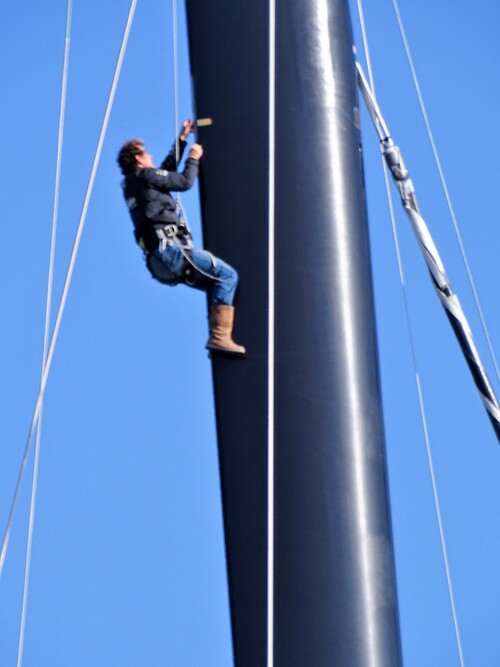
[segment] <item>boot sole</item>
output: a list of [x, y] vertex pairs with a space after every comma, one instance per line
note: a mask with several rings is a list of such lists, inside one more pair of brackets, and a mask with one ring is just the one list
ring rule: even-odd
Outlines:
[[246, 350], [244, 351], [233, 350], [230, 348], [221, 347], [208, 344], [204, 347], [211, 352], [222, 355], [227, 356], [238, 358], [244, 358], [246, 355]]

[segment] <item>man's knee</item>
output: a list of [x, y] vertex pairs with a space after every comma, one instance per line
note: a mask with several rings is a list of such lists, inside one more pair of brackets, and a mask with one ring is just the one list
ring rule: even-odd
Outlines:
[[238, 272], [230, 265], [226, 262], [219, 259], [217, 261], [218, 265], [218, 269], [217, 274], [219, 278], [232, 284], [237, 284], [239, 279]]

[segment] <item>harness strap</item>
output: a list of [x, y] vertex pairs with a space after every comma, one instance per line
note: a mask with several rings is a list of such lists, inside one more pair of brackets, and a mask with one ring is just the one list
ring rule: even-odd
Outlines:
[[184, 249], [190, 249], [192, 246], [192, 242], [191, 235], [188, 229], [184, 225], [182, 228], [176, 224], [169, 224], [162, 227], [155, 228], [155, 232], [160, 242], [161, 249], [163, 250], [168, 246], [179, 242]]
[[[194, 285], [197, 281], [199, 279], [196, 274], [208, 279], [213, 282], [222, 282], [222, 279], [206, 272], [198, 266], [196, 264], [192, 259], [188, 250], [183, 249], [183, 253], [184, 257], [187, 262], [186, 268], [184, 270], [185, 281], [189, 285]], [[217, 261], [214, 255], [205, 249], [204, 252], [210, 257], [213, 267], [217, 266]]]
[[[203, 283], [210, 282], [221, 282], [222, 279], [208, 273], [199, 267], [193, 260], [190, 252], [193, 246], [190, 232], [186, 227], [177, 225], [172, 223], [162, 227], [158, 227], [154, 230], [159, 241], [159, 247], [162, 252], [168, 247], [177, 243], [180, 244], [185, 263], [182, 274], [177, 281], [173, 281], [169, 284], [175, 284], [175, 282], [184, 282], [188, 285], [194, 287], [201, 287]], [[151, 254], [147, 247], [143, 237], [139, 237], [139, 244], [146, 257], [146, 262], [151, 270], [147, 261]], [[204, 251], [210, 258], [213, 267], [217, 266], [217, 260], [213, 254], [205, 250]]]

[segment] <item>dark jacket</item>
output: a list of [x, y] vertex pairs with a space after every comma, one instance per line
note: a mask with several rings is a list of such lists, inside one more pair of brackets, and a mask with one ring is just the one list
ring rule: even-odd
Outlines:
[[176, 212], [176, 204], [170, 193], [177, 191], [181, 192], [189, 189], [194, 183], [198, 170], [198, 161], [192, 158], [187, 159], [183, 172], [179, 174], [175, 171], [185, 148], [186, 142], [180, 140], [177, 161], [175, 144], [159, 169], [147, 168], [139, 168], [126, 176], [122, 183], [124, 196], [134, 224], [135, 239], [139, 243], [141, 239], [147, 250], [151, 251], [158, 246], [158, 240], [154, 231], [155, 227], [181, 223]]

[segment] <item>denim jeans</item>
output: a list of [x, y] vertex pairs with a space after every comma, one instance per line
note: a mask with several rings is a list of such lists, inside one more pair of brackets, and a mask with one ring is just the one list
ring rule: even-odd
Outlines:
[[178, 244], [174, 244], [163, 249], [159, 249], [153, 253], [153, 259], [161, 261], [161, 265], [150, 265], [150, 269], [159, 281], [169, 283], [168, 275], [172, 276], [172, 282], [175, 283], [175, 279], [181, 277], [187, 261], [193, 270], [193, 274], [196, 279], [196, 286], [205, 289], [208, 295], [210, 305], [232, 305], [238, 282], [238, 272], [228, 264], [204, 250], [192, 248], [187, 252], [190, 262], [184, 258], [182, 246]]

